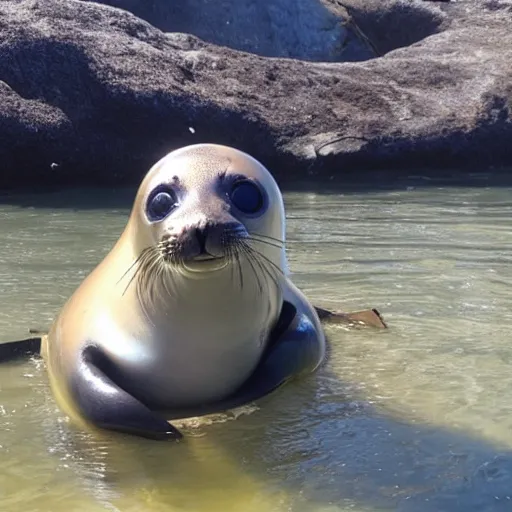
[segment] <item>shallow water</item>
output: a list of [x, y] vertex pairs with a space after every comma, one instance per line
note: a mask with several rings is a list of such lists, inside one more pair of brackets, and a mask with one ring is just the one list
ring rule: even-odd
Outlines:
[[[43, 365], [37, 360], [0, 367], [0, 511], [66, 511], [275, 511], [438, 512], [507, 511], [512, 509], [512, 343], [512, 242], [510, 220], [512, 213], [512, 184], [497, 186], [484, 176], [461, 184], [408, 179], [382, 190], [344, 187], [333, 193], [290, 192], [285, 195], [288, 218], [289, 259], [294, 279], [315, 304], [350, 310], [377, 306], [391, 327], [386, 331], [327, 328], [333, 352], [327, 365], [311, 378], [286, 387], [251, 408], [185, 425], [187, 441], [178, 445], [75, 431], [58, 411], [48, 390]], [[126, 222], [133, 191], [75, 191], [35, 196], [0, 197], [0, 340], [25, 338], [29, 327], [46, 328], [61, 304], [112, 245]]]

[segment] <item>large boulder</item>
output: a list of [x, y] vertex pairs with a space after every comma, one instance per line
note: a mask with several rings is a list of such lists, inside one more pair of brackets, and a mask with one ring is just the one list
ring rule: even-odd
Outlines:
[[512, 39], [512, 1], [501, 0], [436, 3], [413, 0], [285, 0], [111, 0], [100, 3], [82, 0], [1, 0], [0, 5], [0, 188], [16, 187], [29, 182], [32, 189], [43, 185], [136, 183], [155, 160], [176, 147], [197, 142], [225, 143], [247, 151], [267, 164], [278, 178], [324, 174], [330, 176], [372, 168], [395, 167], [448, 167], [480, 168], [511, 163]]

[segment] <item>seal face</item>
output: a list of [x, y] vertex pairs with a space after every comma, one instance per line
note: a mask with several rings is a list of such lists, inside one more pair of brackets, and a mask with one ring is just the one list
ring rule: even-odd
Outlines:
[[[225, 214], [219, 216], [218, 212], [197, 222], [195, 226], [186, 225], [177, 230], [170, 229], [162, 235], [158, 245], [165, 261], [176, 266], [181, 265], [188, 271], [199, 272], [219, 270], [228, 264], [230, 257], [236, 256], [239, 248], [250, 250], [250, 245], [243, 244], [251, 237], [240, 217], [248, 216], [254, 219], [264, 214], [269, 202], [264, 190], [257, 182], [240, 175], [227, 176], [224, 171], [217, 176], [215, 189], [210, 192], [226, 198], [226, 204], [222, 206], [223, 210], [233, 209], [240, 218], [227, 219]], [[150, 193], [146, 205], [146, 214], [148, 221], [152, 223], [161, 222], [180, 206], [179, 191], [168, 185], [159, 185]]]
[[225, 146], [200, 144], [173, 151], [153, 166], [144, 178], [137, 192], [127, 226], [112, 250], [69, 299], [50, 330], [45, 350], [50, 381], [61, 406], [71, 415], [99, 427], [151, 436], [180, 436], [164, 419], [234, 407], [265, 395], [293, 376], [316, 368], [323, 358], [325, 341], [316, 312], [288, 277], [285, 247], [285, 220], [283, 200], [276, 182], [263, 165], [245, 153]]

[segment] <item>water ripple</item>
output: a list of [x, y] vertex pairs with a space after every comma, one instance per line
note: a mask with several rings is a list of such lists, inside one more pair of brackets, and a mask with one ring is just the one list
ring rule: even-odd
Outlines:
[[[391, 327], [387, 331], [349, 330], [339, 325], [326, 328], [331, 351], [328, 362], [315, 376], [290, 385], [262, 402], [251, 414], [243, 414], [230, 421], [212, 421], [192, 425], [186, 443], [175, 445], [92, 435], [74, 431], [57, 410], [41, 367], [34, 362], [3, 367], [0, 378], [1, 473], [0, 510], [104, 511], [230, 511], [323, 512], [395, 510], [399, 512], [471, 512], [509, 510], [512, 485], [512, 386], [510, 333], [512, 329], [512, 239], [510, 235], [512, 188], [466, 188], [430, 186], [428, 190], [415, 187], [370, 193], [286, 194], [288, 251], [293, 278], [313, 302], [348, 311], [377, 306]], [[129, 208], [50, 209], [46, 203], [41, 208], [20, 208], [4, 204], [0, 208], [0, 338], [5, 340], [26, 336], [28, 327], [45, 327], [75, 287], [111, 247], [124, 226]]]

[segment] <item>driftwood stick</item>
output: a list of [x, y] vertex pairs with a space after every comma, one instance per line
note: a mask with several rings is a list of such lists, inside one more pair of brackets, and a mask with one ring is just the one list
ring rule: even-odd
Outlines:
[[314, 307], [321, 321], [328, 324], [343, 324], [348, 326], [361, 327], [371, 327], [383, 329], [387, 328], [386, 323], [377, 309], [371, 309], [345, 313], [340, 311], [332, 311], [316, 306]]

